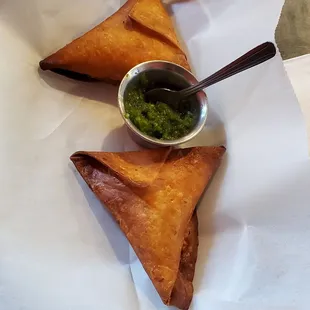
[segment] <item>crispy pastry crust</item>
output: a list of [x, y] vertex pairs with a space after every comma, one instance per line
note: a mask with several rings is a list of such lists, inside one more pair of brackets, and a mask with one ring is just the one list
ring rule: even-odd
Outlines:
[[182, 50], [178, 41], [171, 21], [160, 0], [128, 0], [118, 11], [93, 29], [83, 35], [58, 51], [40, 62], [41, 69], [46, 70], [51, 70], [57, 73], [76, 79], [89, 81], [100, 80], [114, 84], [120, 81], [131, 68], [140, 63], [151, 60], [164, 60], [176, 63], [190, 70], [185, 54]]
[[198, 222], [195, 210], [196, 205], [201, 195], [219, 166], [223, 155], [225, 151], [225, 147], [198, 147], [181, 150], [161, 149], [119, 153], [93, 152], [78, 152], [72, 155], [71, 159], [79, 172], [91, 189], [112, 214], [129, 241], [154, 285], [161, 298], [166, 305], [173, 305], [185, 310], [189, 308], [193, 294], [193, 280], [198, 247]]

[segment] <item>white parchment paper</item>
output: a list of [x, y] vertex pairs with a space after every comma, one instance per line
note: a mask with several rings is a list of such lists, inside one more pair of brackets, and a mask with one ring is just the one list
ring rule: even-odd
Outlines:
[[[69, 157], [75, 150], [94, 150], [117, 151], [130, 150], [138, 148], [128, 137], [116, 105], [117, 88], [103, 84], [91, 84], [72, 81], [51, 73], [38, 71], [38, 61], [86, 31], [117, 10], [124, 1], [106, 0], [0, 0], [0, 7], [0, 214], [0, 310], [94, 310], [103, 309], [136, 310], [165, 309], [137, 259], [116, 224], [87, 187], [69, 162]], [[226, 143], [228, 151], [225, 161], [199, 206], [199, 219], [200, 247], [195, 279], [195, 294], [191, 309], [200, 310], [273, 310], [309, 308], [310, 250], [310, 165], [308, 155], [306, 130], [301, 112], [279, 55], [275, 59], [212, 87], [207, 90], [210, 104], [210, 115], [206, 130], [189, 145], [208, 145]], [[260, 43], [274, 38], [274, 32], [283, 3], [282, 0], [191, 0], [166, 2], [167, 8], [173, 17], [179, 34], [183, 40], [198, 78], [203, 78]]]
[[307, 125], [308, 139], [308, 143], [310, 146], [310, 94], [309, 90], [310, 80], [310, 54], [301, 56], [284, 61], [284, 65], [298, 100]]

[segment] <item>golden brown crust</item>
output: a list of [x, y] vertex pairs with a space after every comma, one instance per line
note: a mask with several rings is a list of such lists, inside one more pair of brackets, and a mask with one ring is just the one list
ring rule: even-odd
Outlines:
[[50, 56], [40, 62], [41, 69], [46, 70], [51, 70], [71, 77], [90, 80], [95, 79], [107, 81], [120, 81], [129, 70], [136, 65], [145, 61], [154, 60], [164, 60], [176, 63], [190, 70], [185, 53], [181, 50], [170, 19], [163, 7], [160, 0], [128, 0], [117, 12], [96, 27]]
[[173, 25], [171, 19], [162, 5], [161, 1], [143, 0], [137, 0], [137, 1], [131, 10], [129, 14], [130, 18], [145, 27], [164, 37], [178, 48], [182, 51], [182, 49], [175, 33]]
[[[137, 157], [137, 152], [109, 153], [107, 152], [92, 152], [91, 156], [113, 171], [117, 175], [127, 184], [138, 187], [144, 187], [148, 186], [153, 183], [154, 180], [157, 176], [161, 167], [164, 163], [171, 150], [170, 148], [162, 148], [154, 152], [151, 150], [146, 150], [142, 152], [141, 151]], [[88, 152], [79, 152], [79, 155], [88, 155]]]
[[[201, 147], [182, 150], [169, 150], [165, 153], [162, 149], [125, 153], [76, 152], [71, 158], [77, 169], [93, 191], [111, 212], [131, 244], [164, 303], [168, 305], [175, 305], [182, 309], [188, 309], [193, 295], [193, 288], [192, 283], [197, 256], [198, 240], [198, 224], [195, 212], [195, 207], [203, 191], [220, 164], [225, 149], [221, 147]], [[150, 176], [144, 176], [143, 171], [150, 172]]]

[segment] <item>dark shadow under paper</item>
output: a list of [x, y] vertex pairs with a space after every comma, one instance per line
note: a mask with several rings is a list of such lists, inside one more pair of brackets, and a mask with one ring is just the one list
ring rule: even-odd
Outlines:
[[60, 91], [65, 92], [74, 96], [87, 99], [110, 104], [117, 106], [118, 102], [117, 98], [118, 92], [118, 87], [102, 82], [89, 82], [75, 81], [60, 75], [48, 71], [44, 72], [40, 69], [38, 69], [38, 73], [41, 79], [47, 84], [51, 87]]

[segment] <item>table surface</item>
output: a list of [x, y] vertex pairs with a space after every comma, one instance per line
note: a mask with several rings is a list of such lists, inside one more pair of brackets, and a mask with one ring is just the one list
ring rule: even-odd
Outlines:
[[310, 83], [310, 4], [310, 0], [286, 0], [279, 21], [275, 34], [275, 38], [279, 49], [283, 59], [286, 70], [299, 102], [306, 121], [309, 140], [309, 150], [310, 148], [310, 93], [308, 90]]
[[282, 55], [283, 59], [287, 59], [310, 53], [310, 0], [286, 0], [284, 5], [277, 29], [276, 30], [276, 40], [279, 48]]

